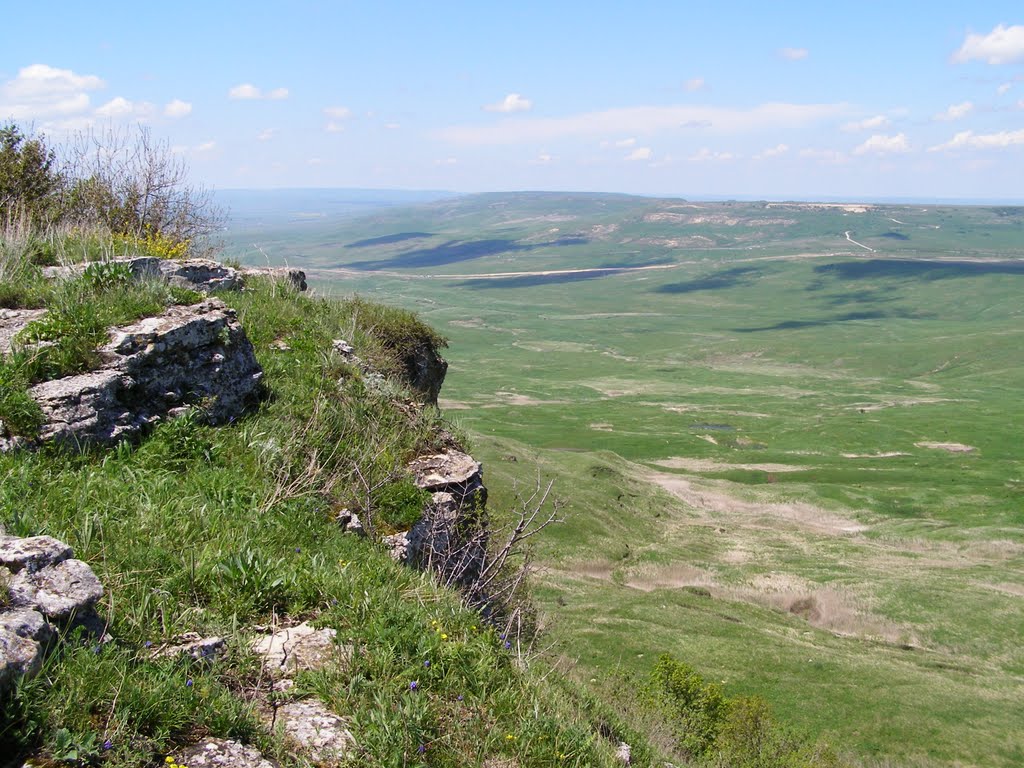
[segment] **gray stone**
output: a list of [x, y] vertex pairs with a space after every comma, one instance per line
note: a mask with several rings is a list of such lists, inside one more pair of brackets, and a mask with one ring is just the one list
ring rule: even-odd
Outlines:
[[42, 309], [0, 309], [0, 353], [5, 354], [10, 352], [13, 345], [14, 337], [31, 322], [45, 315], [48, 310]]
[[307, 290], [306, 274], [301, 270], [295, 268], [285, 267], [268, 267], [264, 268], [244, 268], [238, 271], [244, 277], [256, 276], [257, 277], [267, 277], [285, 283], [298, 292], [302, 292]]
[[19, 677], [35, 675], [39, 670], [45, 653], [56, 634], [40, 613], [29, 608], [19, 608], [0, 613], [0, 692], [3, 691]]
[[336, 521], [343, 531], [361, 536], [365, 535], [365, 529], [358, 515], [346, 508], [338, 512], [336, 516]]
[[456, 450], [452, 450], [444, 453], [424, 456], [417, 458], [408, 465], [417, 486], [430, 492], [443, 492], [451, 494], [460, 505], [477, 504], [482, 506], [486, 499], [486, 490], [482, 481], [482, 465], [471, 456]]
[[334, 661], [347, 662], [351, 650], [336, 643], [336, 630], [327, 628], [323, 629], [316, 629], [307, 622], [296, 626], [281, 629], [276, 632], [257, 638], [252, 645], [253, 651], [262, 657], [264, 668], [268, 674], [277, 677], [290, 677], [300, 670], [320, 668]]
[[318, 763], [341, 762], [354, 744], [354, 739], [344, 720], [315, 699], [288, 702], [276, 710], [275, 726], [281, 728], [288, 739]]
[[154, 649], [150, 655], [154, 658], [173, 658], [188, 659], [209, 663], [222, 655], [226, 649], [226, 641], [220, 637], [203, 637], [194, 632], [188, 632], [174, 638], [171, 642]]
[[71, 558], [73, 554], [72, 548], [67, 544], [49, 536], [37, 536], [24, 538], [12, 537], [0, 535], [0, 564], [15, 573], [24, 569], [31, 573]]
[[262, 372], [250, 343], [234, 314], [220, 299], [208, 299], [193, 306], [173, 306], [164, 313], [115, 330], [109, 343], [100, 349], [101, 369], [38, 384], [28, 391], [44, 412], [45, 422], [38, 439], [76, 446], [88, 444], [112, 444], [125, 437], [136, 437], [162, 419], [188, 411], [189, 405], [199, 406], [210, 423], [224, 423], [240, 415], [260, 397]]
[[264, 757], [258, 750], [235, 741], [213, 738], [206, 738], [171, 755], [179, 765], [186, 765], [190, 768], [277, 768], [277, 764]]
[[60, 622], [69, 620], [76, 614], [89, 612], [103, 594], [103, 586], [86, 563], [72, 559], [63, 561], [35, 572], [24, 569], [15, 574], [11, 580], [8, 589], [12, 605], [33, 608], [51, 620]]

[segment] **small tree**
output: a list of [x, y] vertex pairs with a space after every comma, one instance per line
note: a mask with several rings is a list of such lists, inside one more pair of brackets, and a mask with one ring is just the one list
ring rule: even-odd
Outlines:
[[65, 176], [58, 162], [55, 151], [47, 146], [43, 139], [26, 133], [14, 123], [0, 125], [0, 223], [8, 226], [18, 223], [24, 223], [36, 228], [44, 227], [60, 215], [60, 197], [65, 185]]
[[153, 238], [176, 243], [190, 243], [194, 246], [205, 241], [223, 226], [224, 214], [214, 203], [210, 191], [188, 184], [186, 165], [166, 141], [154, 141], [148, 129], [140, 126], [131, 131], [108, 130], [104, 133], [88, 132], [80, 135], [68, 146], [66, 165], [71, 180], [68, 199], [68, 214], [76, 223], [101, 225], [114, 233], [140, 239]]

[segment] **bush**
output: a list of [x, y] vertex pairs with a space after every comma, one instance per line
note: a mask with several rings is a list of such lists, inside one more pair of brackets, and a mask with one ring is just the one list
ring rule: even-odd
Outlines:
[[34, 227], [43, 227], [59, 215], [59, 197], [65, 185], [64, 174], [58, 163], [55, 151], [46, 145], [43, 139], [24, 133], [16, 124], [10, 123], [0, 127], [0, 223], [9, 226], [24, 222]]
[[720, 687], [713, 683], [708, 683], [688, 664], [678, 661], [668, 654], [662, 654], [652, 671], [649, 683], [649, 695], [673, 716], [677, 726], [678, 747], [685, 754], [697, 757], [705, 755], [714, 746], [720, 728], [727, 712], [727, 702]]

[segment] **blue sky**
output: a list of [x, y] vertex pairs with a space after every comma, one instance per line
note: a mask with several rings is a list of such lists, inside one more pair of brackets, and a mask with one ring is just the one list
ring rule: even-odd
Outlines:
[[174, 3], [21, 3], [5, 12], [0, 38], [0, 120], [12, 118], [59, 139], [71, 133], [141, 123], [186, 160], [196, 181], [214, 187], [352, 187], [443, 189], [463, 192], [536, 189], [783, 198], [1024, 198], [1024, 7], [1018, 2], [698, 3], [676, 2], [394, 2], [182, 2]]

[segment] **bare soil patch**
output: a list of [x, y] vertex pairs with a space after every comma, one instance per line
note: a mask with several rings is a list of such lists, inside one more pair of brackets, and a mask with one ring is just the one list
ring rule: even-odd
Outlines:
[[976, 447], [954, 442], [941, 442], [922, 441], [915, 442], [915, 446], [925, 448], [943, 450], [952, 453], [969, 453], [977, 450]]
[[740, 518], [745, 525], [753, 525], [755, 521], [768, 522], [772, 524], [785, 523], [800, 529], [828, 535], [851, 535], [867, 530], [868, 526], [850, 518], [806, 502], [740, 498], [733, 489], [735, 484], [722, 481], [691, 478], [675, 474], [659, 472], [650, 472], [643, 476], [647, 480], [655, 483], [693, 508], [713, 518]]
[[670, 457], [672, 458], [651, 462], [655, 465], [669, 469], [680, 469], [692, 472], [717, 472], [733, 470], [745, 470], [762, 471], [772, 473], [781, 473], [802, 471], [813, 468], [796, 465], [789, 465], [774, 463], [734, 463], [720, 462], [708, 459], [701, 459], [681, 457]]

